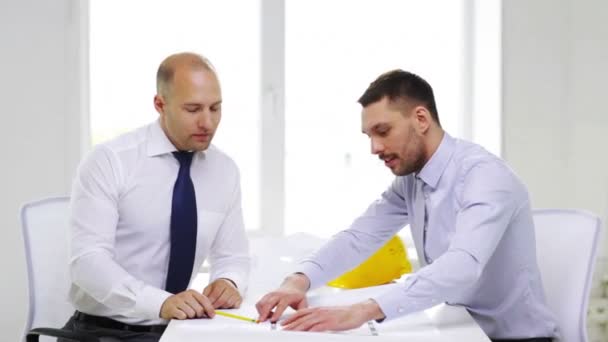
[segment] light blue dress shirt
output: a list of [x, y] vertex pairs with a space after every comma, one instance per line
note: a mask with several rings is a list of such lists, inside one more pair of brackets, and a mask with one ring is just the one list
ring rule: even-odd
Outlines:
[[[536, 259], [535, 236], [529, 198], [526, 188], [504, 161], [475, 144], [453, 138], [446, 133], [437, 150], [419, 173], [397, 177], [386, 191], [348, 229], [337, 234], [322, 248], [299, 264], [297, 271], [307, 274], [311, 281], [311, 288], [317, 287], [359, 264], [404, 226], [409, 224], [422, 267], [419, 271], [408, 277], [402, 286], [374, 298], [381, 308], [387, 319], [426, 309], [442, 302], [464, 306], [489, 337], [499, 339], [517, 339], [558, 336], [556, 321], [546, 304], [543, 288]], [[417, 182], [421, 184], [422, 193], [416, 194]]]

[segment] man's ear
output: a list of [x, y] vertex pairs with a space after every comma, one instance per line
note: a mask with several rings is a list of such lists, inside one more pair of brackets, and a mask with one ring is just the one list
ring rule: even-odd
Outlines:
[[417, 130], [421, 134], [425, 134], [428, 130], [430, 126], [432, 118], [429, 111], [423, 106], [416, 106], [413, 110], [413, 115]]
[[156, 94], [153, 101], [154, 102], [154, 106], [157, 112], [161, 115], [165, 114], [164, 113], [165, 102], [164, 98], [160, 95]]

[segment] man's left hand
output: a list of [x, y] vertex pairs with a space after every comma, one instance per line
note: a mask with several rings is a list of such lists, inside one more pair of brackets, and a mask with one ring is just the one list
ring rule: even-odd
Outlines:
[[238, 290], [231, 280], [220, 278], [211, 283], [203, 290], [203, 294], [210, 300], [215, 309], [225, 309], [238, 308], [242, 302], [242, 298]]
[[364, 302], [348, 306], [324, 307], [308, 308], [299, 310], [280, 324], [283, 325], [284, 330], [303, 331], [339, 331], [353, 329], [372, 319], [383, 319], [384, 315], [376, 302], [372, 300], [369, 300]]

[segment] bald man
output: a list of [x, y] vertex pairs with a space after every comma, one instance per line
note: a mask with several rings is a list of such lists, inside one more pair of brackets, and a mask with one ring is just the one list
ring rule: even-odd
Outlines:
[[[69, 298], [77, 310], [64, 327], [79, 333], [83, 332], [101, 337], [103, 341], [158, 341], [170, 319], [213, 318], [215, 308], [237, 308], [242, 300], [241, 293], [245, 288], [249, 270], [248, 245], [243, 223], [239, 172], [233, 160], [210, 143], [221, 120], [222, 95], [217, 75], [208, 59], [194, 53], [181, 53], [167, 57], [157, 71], [157, 93], [154, 99], [154, 107], [160, 116], [156, 121], [110, 141], [96, 146], [80, 165], [72, 190], [70, 229], [71, 233], [70, 268], [72, 281]], [[210, 264], [210, 284], [201, 292], [187, 288], [206, 258]]]

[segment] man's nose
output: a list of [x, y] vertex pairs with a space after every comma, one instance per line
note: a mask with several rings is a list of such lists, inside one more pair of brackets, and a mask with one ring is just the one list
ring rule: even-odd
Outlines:
[[382, 153], [384, 150], [384, 146], [381, 142], [376, 139], [372, 138], [371, 141], [371, 153], [375, 155]]
[[212, 117], [210, 111], [207, 109], [200, 112], [197, 122], [199, 128], [207, 129], [207, 130], [212, 128], [213, 123], [212, 121]]

